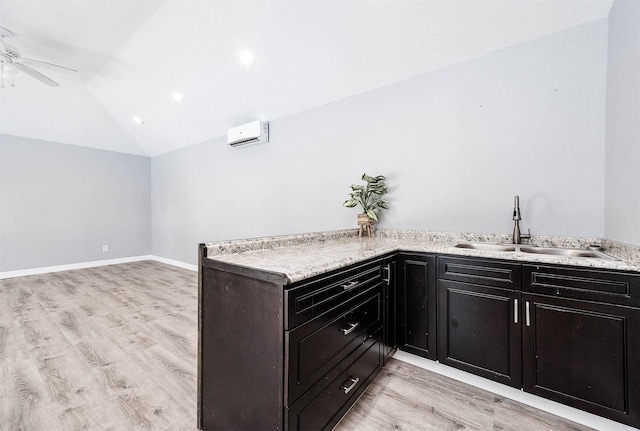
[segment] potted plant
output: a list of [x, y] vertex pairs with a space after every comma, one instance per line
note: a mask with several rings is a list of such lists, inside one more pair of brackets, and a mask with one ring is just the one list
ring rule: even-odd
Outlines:
[[358, 215], [359, 233], [360, 237], [365, 228], [369, 237], [371, 235], [371, 225], [378, 221], [377, 212], [383, 209], [389, 209], [388, 203], [380, 197], [387, 193], [388, 188], [384, 183], [385, 177], [381, 175], [373, 177], [369, 176], [366, 173], [362, 175], [362, 180], [366, 183], [365, 185], [353, 184], [350, 186], [352, 190], [350, 194], [350, 198], [344, 202], [343, 206], [351, 208], [359, 204], [364, 212]]

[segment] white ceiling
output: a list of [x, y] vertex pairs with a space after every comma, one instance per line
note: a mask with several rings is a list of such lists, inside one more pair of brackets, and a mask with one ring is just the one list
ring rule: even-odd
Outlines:
[[[224, 135], [228, 128], [256, 119], [273, 120], [581, 24], [607, 17], [612, 0], [261, 0], [0, 0], [0, 25], [15, 33], [7, 41], [25, 56], [78, 69], [77, 73], [44, 66], [38, 69], [62, 85], [51, 88], [25, 75], [17, 77], [13, 88], [5, 78], [5, 88], [0, 89], [0, 133], [152, 156]], [[239, 62], [239, 51], [246, 48], [255, 54], [254, 66], [246, 67]], [[176, 90], [184, 95], [186, 103], [176, 103], [172, 97]], [[143, 126], [132, 122], [134, 115], [143, 119]]]

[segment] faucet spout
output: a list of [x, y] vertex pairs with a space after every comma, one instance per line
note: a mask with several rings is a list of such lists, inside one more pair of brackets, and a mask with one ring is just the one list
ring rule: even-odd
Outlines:
[[513, 220], [516, 221], [516, 222], [521, 220], [521, 217], [519, 205], [519, 197], [517, 194], [514, 199], [514, 205], [513, 216]]
[[517, 194], [514, 199], [513, 219], [514, 223], [514, 227], [512, 237], [512, 244], [521, 244], [523, 238], [530, 239], [531, 237], [530, 233], [528, 234], [521, 234], [519, 223], [521, 219], [521, 214], [519, 204], [519, 197]]

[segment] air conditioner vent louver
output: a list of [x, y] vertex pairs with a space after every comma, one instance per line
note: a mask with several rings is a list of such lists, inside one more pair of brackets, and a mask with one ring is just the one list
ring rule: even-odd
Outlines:
[[233, 147], [245, 146], [250, 144], [268, 142], [269, 140], [269, 126], [267, 121], [254, 121], [228, 130], [228, 144]]

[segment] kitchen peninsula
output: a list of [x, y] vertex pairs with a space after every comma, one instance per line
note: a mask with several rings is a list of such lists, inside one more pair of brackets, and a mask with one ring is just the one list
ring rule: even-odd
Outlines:
[[[200, 429], [332, 429], [398, 348], [632, 426], [640, 424], [639, 365], [628, 356], [640, 350], [640, 249], [596, 238], [533, 237], [534, 246], [585, 249], [594, 242], [619, 260], [526, 253], [519, 250], [500, 251], [455, 247], [460, 243], [508, 243], [511, 236], [381, 230], [372, 238], [357, 238], [352, 230], [200, 244], [199, 303], [198, 423]], [[574, 377], [558, 378], [558, 374], [570, 369]], [[588, 331], [601, 331], [595, 339]], [[592, 383], [600, 387], [594, 391], [587, 386]]]

